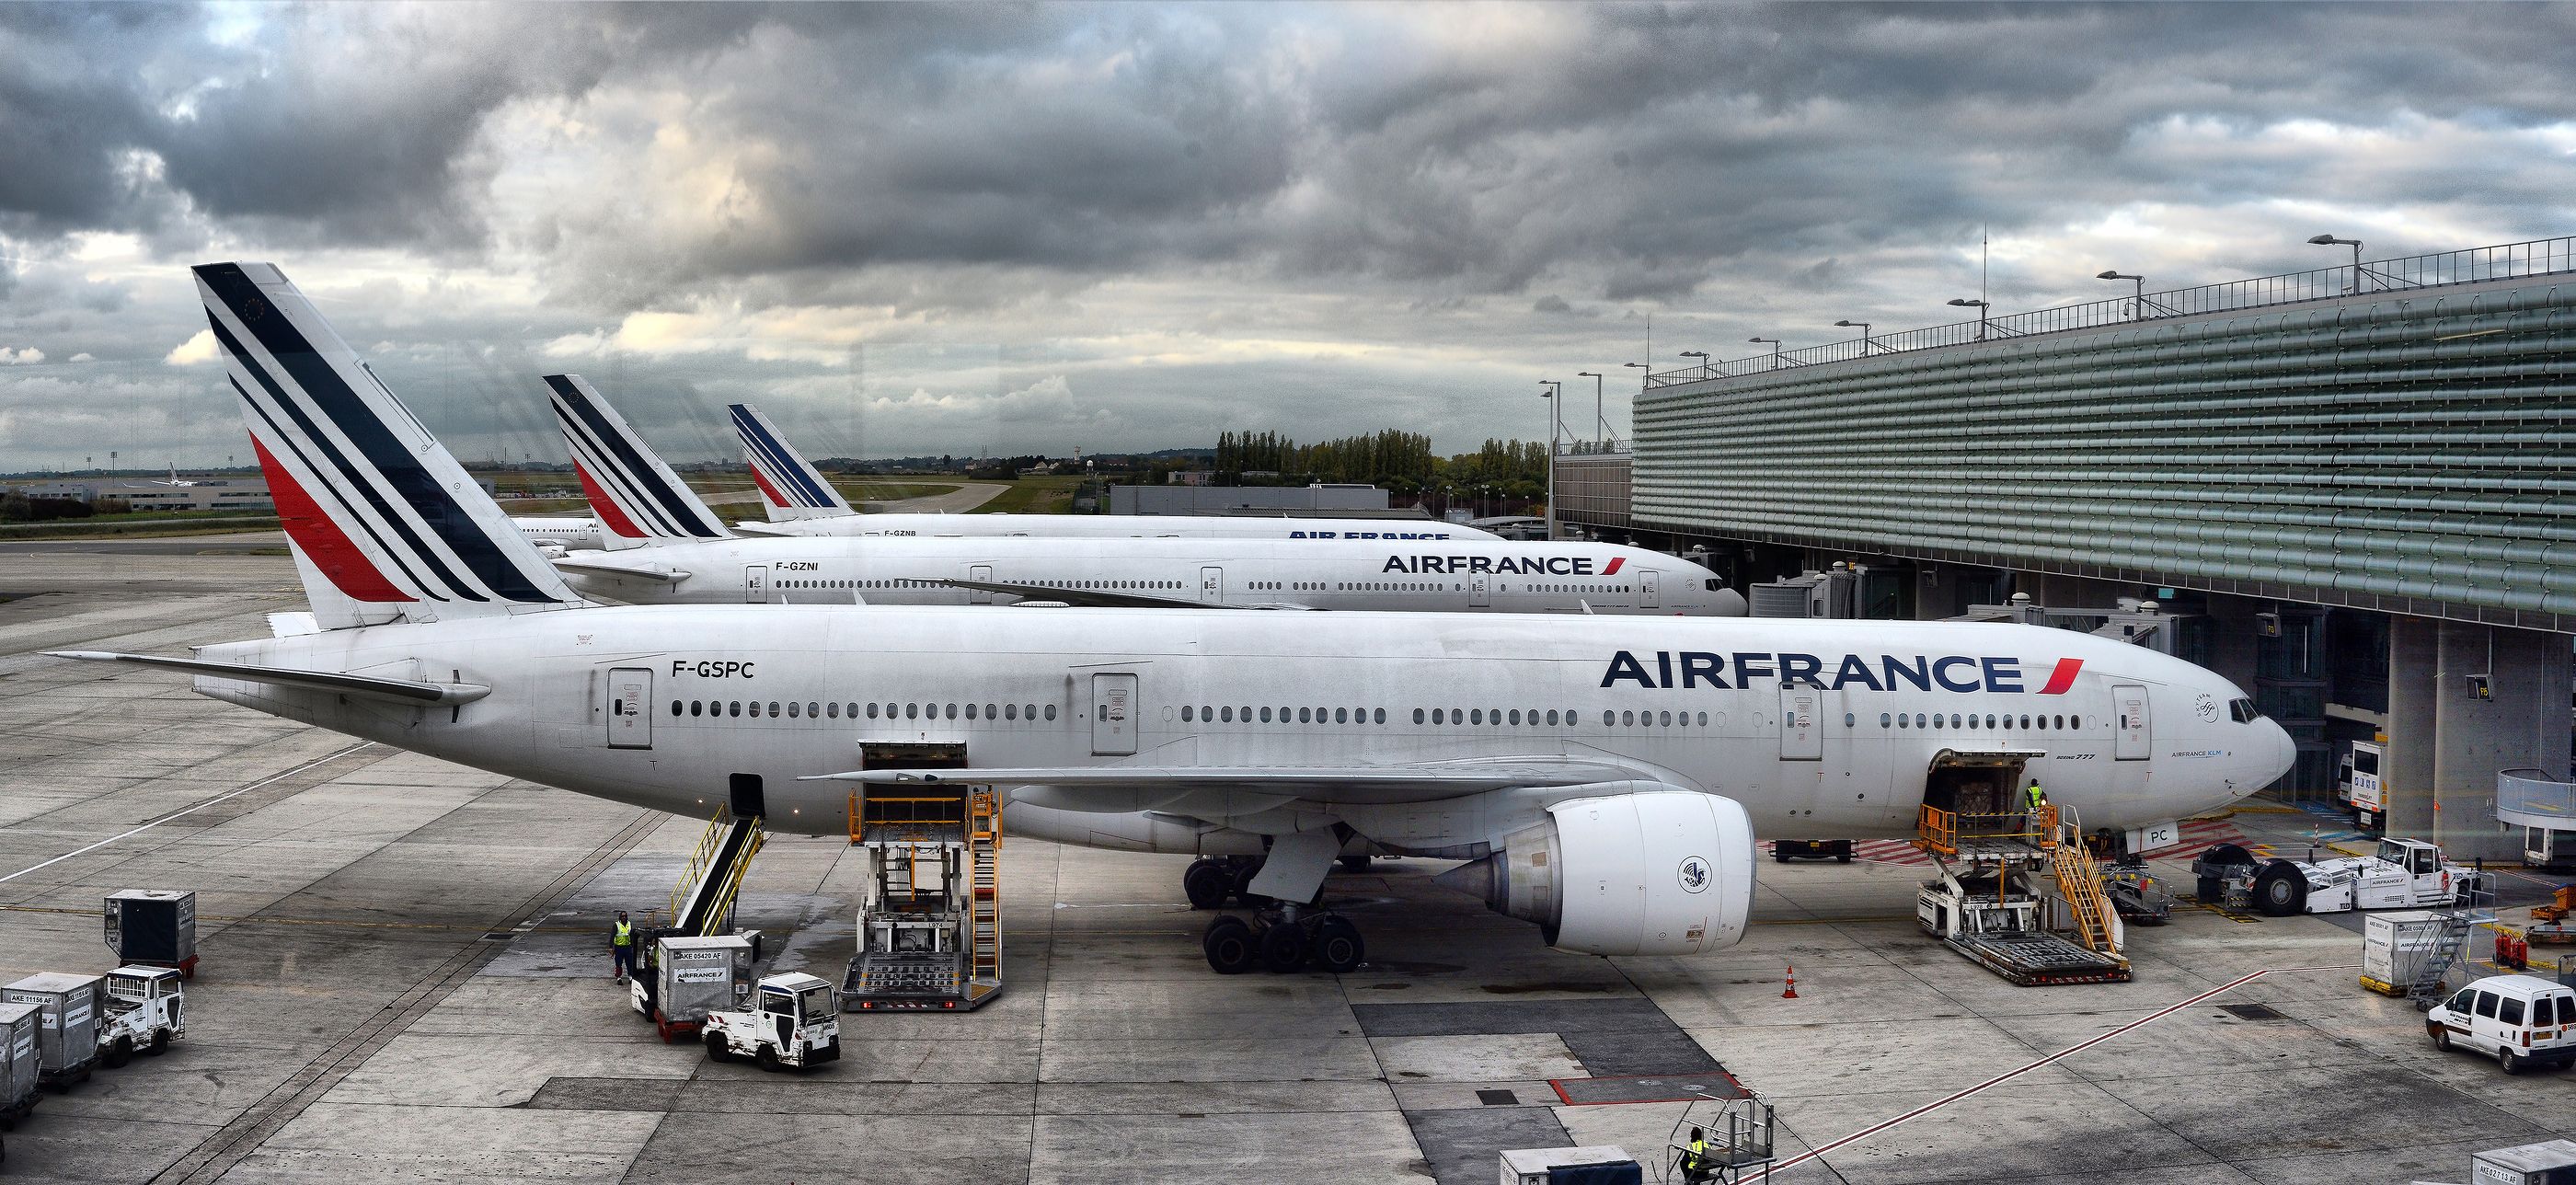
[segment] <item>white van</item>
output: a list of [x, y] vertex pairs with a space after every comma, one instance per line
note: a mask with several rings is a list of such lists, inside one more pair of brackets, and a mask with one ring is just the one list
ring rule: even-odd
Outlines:
[[2493, 1054], [2506, 1073], [2519, 1073], [2529, 1063], [2561, 1069], [2576, 1061], [2576, 990], [2548, 979], [2529, 975], [2504, 975], [2477, 980], [2430, 1010], [2426, 1018], [2427, 1031], [2437, 1049], [2463, 1047], [2475, 1052]]

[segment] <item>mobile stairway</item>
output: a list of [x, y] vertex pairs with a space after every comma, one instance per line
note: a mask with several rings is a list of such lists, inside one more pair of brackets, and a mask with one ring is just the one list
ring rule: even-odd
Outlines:
[[729, 810], [719, 809], [693, 850], [686, 869], [674, 888], [670, 901], [671, 924], [660, 931], [661, 936], [709, 937], [725, 934], [741, 886], [751, 862], [765, 842], [766, 834], [759, 818], [735, 818]]
[[857, 922], [857, 949], [844, 980], [843, 1009], [849, 1012], [972, 1010], [1001, 992], [998, 857], [1002, 838], [1000, 798], [992, 787], [927, 783], [854, 792], [849, 801], [849, 842], [864, 852], [868, 870]]
[[1918, 891], [1918, 921], [1926, 933], [2011, 982], [2031, 986], [2128, 981], [2131, 964], [2121, 952], [2123, 926], [2103, 888], [2100, 870], [2085, 848], [2074, 809], [2048, 805], [2030, 811], [1970, 815], [1926, 805], [1919, 810], [1916, 846], [1931, 856], [1940, 875]]

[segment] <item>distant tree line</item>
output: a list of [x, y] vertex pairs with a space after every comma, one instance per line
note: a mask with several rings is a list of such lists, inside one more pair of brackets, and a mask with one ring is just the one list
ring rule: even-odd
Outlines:
[[34, 497], [15, 491], [0, 492], [0, 522], [23, 522], [86, 518], [100, 513], [125, 513], [129, 507], [125, 499], [102, 498], [95, 504], [77, 499]]
[[1440, 457], [1433, 452], [1428, 435], [1391, 429], [1303, 446], [1277, 431], [1221, 432], [1212, 467], [1219, 485], [1267, 484], [1302, 485], [1318, 481], [1375, 484], [1400, 495], [1417, 497], [1435, 510], [1445, 510], [1452, 499], [1491, 512], [1544, 500], [1548, 449], [1544, 443], [1488, 439], [1476, 452]]

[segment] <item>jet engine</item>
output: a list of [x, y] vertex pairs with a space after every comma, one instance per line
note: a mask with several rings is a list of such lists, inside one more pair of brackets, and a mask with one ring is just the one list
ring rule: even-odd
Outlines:
[[1441, 875], [1438, 882], [1482, 897], [1495, 912], [1537, 923], [1548, 946], [1571, 952], [1601, 955], [1690, 954], [1731, 946], [1742, 938], [1754, 886], [1755, 843], [1748, 814], [1735, 800], [1648, 781], [1597, 784], [1575, 788], [1588, 796], [1552, 804], [1545, 820], [1507, 835], [1496, 853]]

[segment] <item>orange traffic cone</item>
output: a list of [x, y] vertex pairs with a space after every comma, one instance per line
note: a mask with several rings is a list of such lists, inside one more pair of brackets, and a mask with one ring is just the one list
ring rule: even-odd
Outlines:
[[1782, 994], [1783, 999], [1795, 999], [1800, 998], [1795, 988], [1794, 965], [1788, 965], [1785, 990]]

